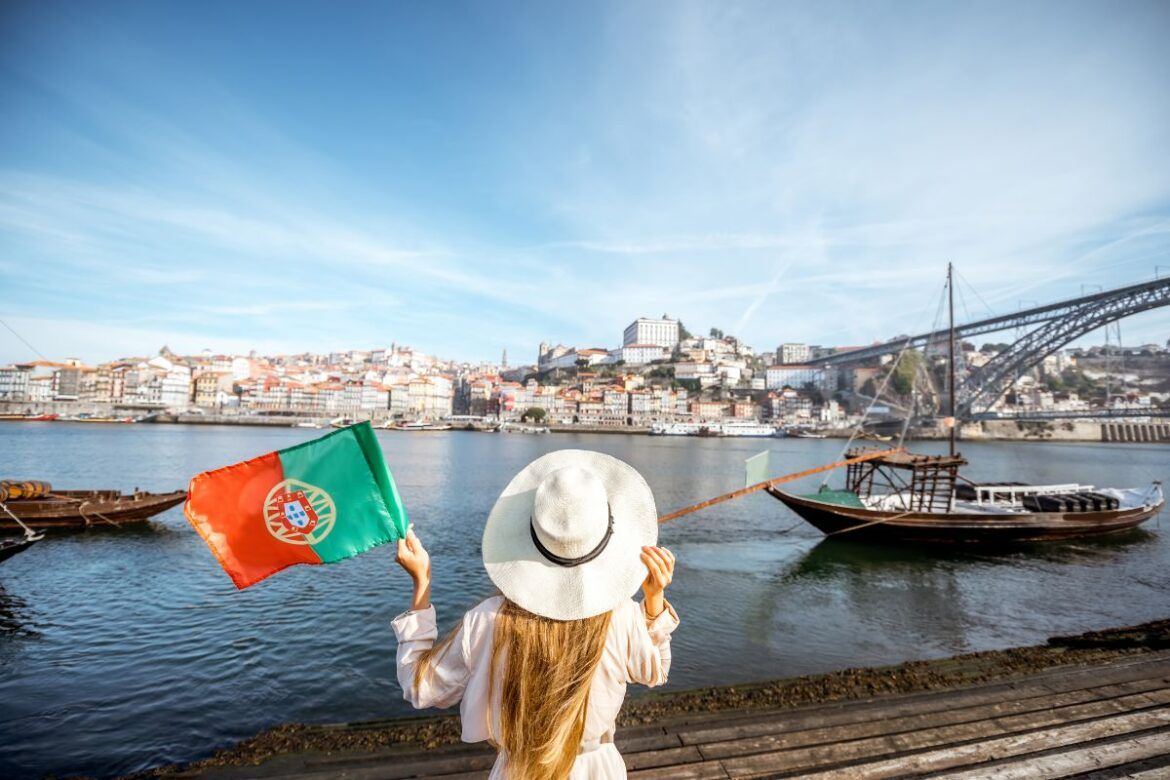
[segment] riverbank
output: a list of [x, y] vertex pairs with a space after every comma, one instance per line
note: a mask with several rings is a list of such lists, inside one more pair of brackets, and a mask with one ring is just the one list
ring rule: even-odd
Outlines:
[[[1000, 442], [1014, 442], [1170, 443], [1170, 423], [1138, 422], [1111, 422], [1103, 423], [1076, 421], [1061, 422], [987, 421], [963, 426], [959, 441]], [[270, 427], [278, 428], [299, 427], [311, 428], [313, 424], [324, 430], [329, 425], [318, 418], [255, 415], [177, 414], [156, 413], [137, 421], [141, 424], [208, 426]], [[546, 426], [549, 433], [625, 435], [643, 436], [651, 433], [648, 426], [620, 425], [555, 424]], [[946, 440], [945, 433], [925, 429], [908, 434], [906, 441]], [[831, 439], [848, 439], [854, 434], [852, 427], [820, 430], [823, 437]], [[44, 421], [10, 419], [0, 419], [0, 424], [9, 423], [84, 422], [90, 424], [100, 421], [94, 419], [77, 421], [67, 419]], [[474, 432], [496, 432], [491, 425], [467, 425], [451, 428], [455, 430]], [[376, 427], [380, 428], [386, 420], [373, 420]], [[101, 419], [101, 423], [120, 424], [126, 423]], [[535, 431], [513, 431], [531, 433]]]
[[[1135, 731], [1155, 730], [1163, 750], [1151, 752], [1143, 741], [1129, 753], [1148, 763], [1153, 755], [1170, 754], [1170, 619], [1135, 626], [1053, 638], [1043, 645], [977, 653], [877, 668], [859, 668], [776, 681], [637, 696], [628, 699], [619, 717], [617, 741], [631, 768], [659, 777], [741, 777], [724, 766], [730, 758], [758, 771], [823, 770], [844, 760], [892, 761], [903, 752], [913, 752], [915, 730], [889, 720], [918, 718], [918, 731], [964, 724], [963, 743], [979, 737], [1004, 738], [1012, 717], [1021, 718], [1017, 730], [1033, 735], [1040, 728], [1113, 718], [1108, 727], [1086, 733], [1085, 740], [1128, 735], [1124, 713], [1137, 712]], [[446, 715], [318, 726], [291, 724], [271, 729], [207, 758], [184, 766], [164, 767], [139, 776], [174, 777], [337, 773], [344, 768], [362, 776], [428, 776], [459, 771], [484, 772], [493, 758], [487, 748], [460, 744], [458, 717]], [[865, 733], [854, 736], [874, 749], [859, 752], [857, 744], [809, 753], [816, 741], [807, 733], [795, 738], [790, 733], [820, 727], [820, 745], [849, 741], [849, 724], [856, 722]], [[945, 742], [930, 743], [924, 735], [917, 748], [937, 747]], [[838, 721], [838, 727], [825, 730], [827, 714]], [[881, 737], [884, 727], [902, 737]], [[863, 776], [854, 765], [845, 775]], [[887, 718], [875, 716], [876, 709], [886, 710]]]

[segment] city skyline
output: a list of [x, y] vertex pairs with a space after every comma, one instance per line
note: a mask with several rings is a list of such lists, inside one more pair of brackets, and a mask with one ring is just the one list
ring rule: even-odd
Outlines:
[[[290, 353], [383, 347], [394, 341], [455, 360], [532, 362], [539, 341], [612, 348], [631, 318], [669, 313], [698, 334], [716, 326], [765, 351], [782, 342], [862, 344], [931, 328], [947, 260], [977, 289], [962, 300], [972, 317], [1137, 281], [1170, 272], [1170, 148], [1166, 136], [1168, 54], [1160, 44], [1168, 12], [1157, 4], [979, 9], [876, 9], [847, 4], [820, 11], [764, 4], [549, 7], [516, 3], [510, 15], [472, 4], [456, 10], [353, 4], [347, 14], [320, 16], [325, 6], [104, 4], [100, 7], [15, 3], [1, 15], [0, 95], [10, 120], [0, 130], [0, 315], [46, 356], [96, 362], [168, 346], [177, 352]], [[1125, 343], [1166, 342], [1170, 312], [1163, 309], [1121, 323]], [[0, 364], [37, 357], [0, 328]]]

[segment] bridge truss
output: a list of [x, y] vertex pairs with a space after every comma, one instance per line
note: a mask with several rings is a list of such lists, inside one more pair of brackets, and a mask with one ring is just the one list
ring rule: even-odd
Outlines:
[[[1170, 305], [1170, 279], [1159, 279], [1070, 299], [955, 326], [955, 338], [961, 339], [1014, 329], [1022, 332], [1011, 345], [986, 364], [970, 372], [956, 391], [956, 415], [968, 420], [990, 408], [1006, 391], [1011, 379], [1081, 336], [1126, 317], [1145, 311]], [[860, 363], [910, 348], [947, 343], [948, 330], [938, 330], [911, 336], [900, 337], [874, 346], [839, 353], [817, 361], [817, 365], [829, 368], [839, 368]]]

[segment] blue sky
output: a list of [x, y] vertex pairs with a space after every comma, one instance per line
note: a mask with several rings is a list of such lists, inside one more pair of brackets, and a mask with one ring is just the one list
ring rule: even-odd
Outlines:
[[[10, 2], [0, 14], [0, 316], [47, 356], [100, 360], [159, 349], [272, 352], [384, 346], [394, 341], [457, 359], [533, 359], [539, 340], [612, 347], [632, 317], [670, 312], [696, 331], [717, 326], [764, 350], [784, 341], [855, 345], [931, 326], [947, 260], [971, 283], [958, 312], [973, 316], [1145, 279], [1170, 270], [1170, 11], [1164, 3], [742, 3], [710, 2], [520, 3]], [[1170, 338], [1170, 312], [1161, 310], [1122, 322], [1126, 343]], [[0, 329], [0, 362], [35, 357], [14, 336]]]

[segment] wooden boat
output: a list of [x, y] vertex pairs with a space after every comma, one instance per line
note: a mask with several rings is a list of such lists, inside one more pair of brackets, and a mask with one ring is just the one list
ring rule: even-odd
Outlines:
[[83, 528], [108, 525], [117, 526], [146, 520], [181, 503], [186, 497], [186, 491], [155, 493], [136, 491], [130, 495], [114, 490], [75, 490], [53, 491], [47, 483], [17, 482], [0, 482], [0, 504], [6, 511], [0, 511], [0, 533], [11, 533], [33, 529]]
[[43, 538], [43, 534], [36, 534], [34, 535], [26, 535], [21, 538], [8, 538], [0, 539], [0, 563], [19, 553], [24, 551]]
[[[1017, 483], [980, 484], [960, 477], [959, 470], [968, 463], [956, 450], [955, 389], [955, 336], [953, 306], [953, 269], [948, 265], [947, 287], [950, 315], [948, 358], [949, 446], [947, 455], [918, 455], [899, 448], [847, 465], [845, 490], [822, 489], [813, 495], [794, 495], [768, 485], [767, 492], [828, 536], [846, 535], [849, 539], [901, 542], [1033, 542], [1099, 536], [1130, 530], [1153, 517], [1165, 506], [1160, 482], [1154, 482], [1149, 489], [1096, 488], [1082, 484], [1028, 485]], [[868, 451], [860, 448], [848, 451], [847, 460], [857, 459]]]
[[[981, 484], [962, 480], [958, 469], [968, 462], [959, 455], [916, 455], [902, 451], [848, 466], [845, 490], [824, 489], [815, 494], [795, 495], [771, 486], [769, 493], [827, 536], [890, 542], [1031, 542], [1100, 536], [1132, 529], [1156, 515], [1165, 505], [1159, 482], [1146, 489], [1115, 489], [1076, 484], [1051, 485]], [[849, 451], [848, 458], [855, 458], [866, 450]]]

